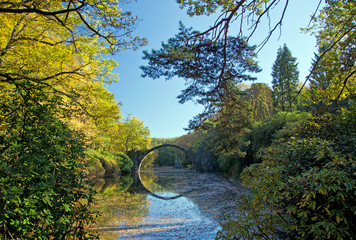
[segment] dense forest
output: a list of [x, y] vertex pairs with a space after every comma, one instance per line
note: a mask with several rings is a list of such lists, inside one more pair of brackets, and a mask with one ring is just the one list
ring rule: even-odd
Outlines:
[[[354, 0], [322, 0], [304, 33], [315, 35], [318, 47], [310, 68], [310, 75], [302, 82], [299, 76], [298, 61], [285, 44], [278, 49], [271, 71], [272, 80], [271, 87], [263, 83], [254, 82], [253, 74], [260, 71], [256, 53], [282, 23], [284, 10], [276, 23], [271, 22], [269, 34], [260, 46], [250, 46], [248, 42], [263, 20], [267, 22], [277, 4], [287, 8], [288, 1], [176, 0], [190, 17], [223, 13], [212, 28], [197, 31], [180, 24], [179, 32], [158, 49], [142, 53], [147, 65], [141, 67], [144, 77], [170, 79], [177, 76], [184, 80], [187, 86], [178, 97], [181, 103], [189, 101], [204, 105], [206, 110], [190, 121], [188, 134], [172, 139], [151, 139], [149, 131], [142, 121], [132, 115], [123, 120], [119, 105], [106, 87], [118, 77], [111, 72], [117, 63], [107, 55], [130, 49], [136, 49], [146, 44], [146, 39], [131, 35], [137, 23], [137, 17], [120, 9], [118, 0], [100, 1], [94, 0], [56, 1], [0, 1], [0, 213], [0, 239], [96, 239], [86, 231], [97, 215], [89, 209], [96, 194], [87, 180], [94, 176], [109, 176], [130, 173], [133, 163], [128, 156], [131, 151], [146, 150], [163, 143], [175, 144], [194, 152], [204, 149], [214, 154], [216, 172], [240, 181], [251, 190], [247, 195], [236, 196], [240, 215], [231, 217], [227, 214], [217, 239], [355, 239], [355, 186], [356, 106], [355, 101], [356, 9]], [[183, 167], [193, 167], [190, 161], [168, 148], [147, 159], [147, 166], [175, 165], [165, 159], [182, 159]], [[228, 36], [229, 27], [234, 24], [240, 25], [242, 35]], [[251, 21], [250, 33], [243, 28], [245, 21]]]

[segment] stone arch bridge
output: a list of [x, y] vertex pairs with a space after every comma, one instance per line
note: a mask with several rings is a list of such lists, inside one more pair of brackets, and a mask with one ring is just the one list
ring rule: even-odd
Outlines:
[[172, 144], [163, 144], [154, 147], [148, 150], [143, 150], [130, 152], [129, 155], [132, 160], [134, 164], [132, 170], [135, 171], [139, 171], [139, 169], [145, 157], [151, 152], [157, 150], [161, 148], [170, 147], [178, 149], [183, 151], [187, 156], [189, 158], [192, 160], [193, 166], [196, 171], [203, 172], [213, 172], [214, 170], [214, 157], [211, 152], [201, 148], [200, 147], [196, 153], [195, 153], [182, 147], [178, 145]]
[[138, 177], [139, 181], [139, 185], [141, 189], [142, 189], [150, 195], [160, 199], [166, 200], [170, 200], [178, 198], [187, 194], [195, 190], [196, 189], [192, 188], [180, 194], [174, 196], [168, 197], [161, 196], [149, 190], [144, 184], [141, 178], [140, 174], [140, 170], [142, 163], [147, 155], [151, 152], [165, 147], [170, 147], [178, 149], [183, 151], [187, 156], [187, 157], [191, 159], [195, 170], [202, 172], [210, 172], [214, 171], [214, 158], [212, 154], [208, 151], [202, 149], [198, 149], [197, 153], [188, 150], [180, 146], [172, 144], [161, 144], [163, 145], [156, 146], [148, 150], [144, 151], [137, 151], [129, 153], [129, 155], [132, 160], [134, 164], [133, 166], [134, 174]]

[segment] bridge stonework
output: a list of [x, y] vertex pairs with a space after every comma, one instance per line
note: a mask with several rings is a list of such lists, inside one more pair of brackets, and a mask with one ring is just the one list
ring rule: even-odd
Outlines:
[[129, 152], [129, 156], [132, 160], [134, 164], [132, 170], [135, 171], [139, 171], [142, 162], [147, 155], [151, 152], [161, 148], [167, 147], [171, 147], [176, 148], [183, 151], [187, 156], [187, 157], [191, 159], [195, 170], [201, 172], [213, 172], [214, 170], [214, 157], [211, 152], [201, 148], [200, 147], [196, 153], [195, 153], [184, 148], [180, 146], [172, 144], [161, 144], [163, 145], [156, 146], [148, 150], [144, 151], [140, 150], [140, 151]]

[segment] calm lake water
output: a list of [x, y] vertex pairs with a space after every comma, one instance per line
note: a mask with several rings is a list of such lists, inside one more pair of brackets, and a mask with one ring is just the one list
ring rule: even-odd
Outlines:
[[[95, 183], [99, 194], [94, 209], [100, 211], [101, 215], [93, 229], [99, 233], [102, 239], [215, 239], [215, 235], [220, 228], [219, 221], [225, 212], [233, 212], [235, 208], [235, 200], [237, 195], [243, 193], [243, 189], [232, 184], [227, 180], [213, 173], [197, 173], [192, 170], [168, 168], [157, 168], [140, 172], [144, 188], [137, 177], [125, 176], [114, 179], [100, 179]], [[163, 200], [150, 195], [145, 188], [163, 197], [170, 197], [194, 189], [191, 193], [172, 200]]]

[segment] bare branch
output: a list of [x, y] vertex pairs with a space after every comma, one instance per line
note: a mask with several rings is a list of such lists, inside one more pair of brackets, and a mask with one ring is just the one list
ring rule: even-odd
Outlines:
[[313, 20], [314, 20], [317, 13], [323, 0], [319, 0], [318, 6], [317, 7], [314, 12], [314, 13], [311, 18], [308, 24], [308, 28], [309, 27]]
[[[260, 21], [265, 14], [269, 14], [269, 11], [272, 6], [278, 1], [280, 0], [275, 0], [270, 4], [269, 5], [262, 14], [260, 14], [258, 18], [255, 23], [256, 24], [253, 24], [254, 27], [252, 31], [249, 36], [248, 38], [247, 36], [247, 43], [249, 40], [255, 32], [257, 29], [258, 25], [260, 22]], [[268, 18], [269, 19], [270, 19], [269, 15]], [[241, 20], [242, 22], [242, 19]], [[242, 26], [242, 23], [241, 24]]]
[[[71, 0], [69, 3], [67, 9], [60, 10], [56, 11], [46, 11], [35, 8], [10, 8], [12, 7], [6, 8], [0, 8], [0, 13], [35, 13], [46, 16], [52, 16], [64, 14], [67, 14], [71, 12], [76, 12], [83, 8], [86, 5], [85, 0], [80, 2], [82, 4], [77, 7], [75, 7], [75, 3], [74, 5]], [[72, 3], [74, 6], [74, 8], [69, 8]]]
[[300, 94], [303, 89], [308, 81], [309, 81], [315, 69], [326, 53], [333, 49], [336, 45], [338, 43], [342, 40], [344, 36], [345, 36], [349, 33], [354, 29], [356, 29], [356, 26], [353, 26], [342, 34], [340, 37], [336, 36], [335, 37], [333, 40], [332, 44], [330, 44], [328, 48], [323, 51], [323, 52], [317, 59], [313, 65], [313, 66], [309, 74], [306, 78], [306, 79], [296, 95], [292, 100], [291, 103], [293, 103]]
[[96, 34], [96, 35], [105, 39], [108, 43], [113, 45], [112, 41], [106, 36], [101, 34], [99, 31], [95, 29], [85, 20], [83, 16], [80, 12], [76, 12], [77, 14], [80, 18], [86, 27]]
[[276, 24], [272, 30], [270, 30], [267, 36], [263, 41], [258, 47], [257, 53], [263, 48], [270, 38], [274, 32], [277, 28], [277, 27], [281, 28], [285, 13], [287, 9], [289, 2], [289, 0], [286, 0], [286, 4], [285, 5], [280, 19]]
[[30, 41], [37, 42], [48, 45], [53, 46], [59, 45], [63, 43], [73, 43], [73, 41], [63, 41], [53, 42], [52, 44], [52, 42], [40, 40], [35, 38], [31, 38], [21, 37], [22, 38], [18, 38], [13, 42], [22, 41]]
[[344, 79], [343, 86], [339, 94], [335, 100], [335, 101], [339, 101], [338, 100], [340, 97], [345, 88], [348, 81], [351, 77], [353, 75], [356, 73], [356, 70], [353, 71]]
[[243, 5], [247, 0], [241, 0], [235, 7], [235, 8], [230, 11], [227, 11], [226, 14], [230, 13], [229, 14], [227, 17], [222, 19], [218, 22], [212, 27], [203, 32], [196, 35], [195, 37], [197, 37], [201, 36], [206, 35], [214, 31], [220, 27], [222, 26], [222, 28], [227, 30], [227, 29], [232, 18], [235, 14]]
[[76, 69], [72, 71], [66, 71], [54, 74], [50, 76], [48, 76], [44, 78], [37, 78], [39, 79], [29, 77], [24, 75], [19, 74], [3, 73], [0, 72], [0, 77], [2, 77], [5, 79], [0, 79], [0, 82], [14, 83], [15, 81], [25, 79], [25, 80], [29, 80], [35, 82], [43, 82], [48, 80], [53, 79], [60, 76], [72, 74], [78, 75], [84, 77], [85, 75], [80, 73], [79, 70], [86, 66], [82, 66], [81, 68]]

